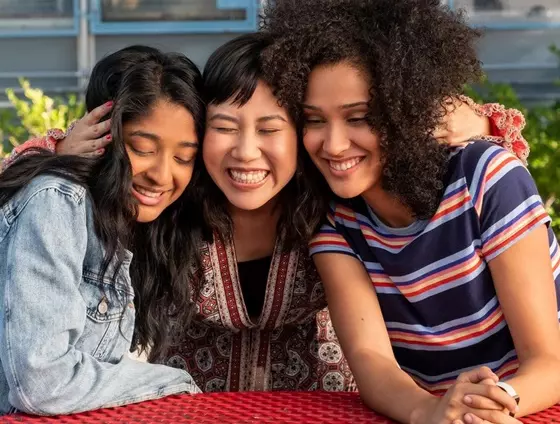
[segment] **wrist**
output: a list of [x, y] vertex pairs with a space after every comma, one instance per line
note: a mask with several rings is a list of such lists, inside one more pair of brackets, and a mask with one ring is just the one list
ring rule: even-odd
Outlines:
[[440, 398], [429, 394], [421, 399], [419, 399], [415, 406], [414, 406], [410, 415], [409, 424], [424, 424], [428, 422], [429, 418], [439, 402]]

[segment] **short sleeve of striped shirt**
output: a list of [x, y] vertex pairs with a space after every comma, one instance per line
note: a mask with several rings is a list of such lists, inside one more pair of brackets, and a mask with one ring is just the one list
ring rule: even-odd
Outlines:
[[325, 222], [321, 227], [319, 231], [312, 239], [309, 244], [310, 254], [313, 255], [320, 253], [340, 253], [352, 256], [358, 259], [358, 257], [347, 241], [344, 235], [345, 228], [341, 225], [336, 226], [336, 220], [341, 218], [337, 216], [337, 204], [331, 201]]
[[531, 231], [541, 225], [550, 223], [550, 218], [546, 212], [544, 206], [533, 179], [525, 166], [515, 156], [500, 148], [494, 147], [486, 150], [478, 159], [472, 179], [469, 183], [469, 191], [471, 195], [473, 204], [480, 220], [480, 235], [482, 246], [482, 253], [487, 261], [495, 258], [519, 241]]

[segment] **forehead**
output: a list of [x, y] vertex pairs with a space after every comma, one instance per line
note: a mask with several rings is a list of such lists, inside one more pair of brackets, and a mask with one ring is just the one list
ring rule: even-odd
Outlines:
[[181, 135], [193, 141], [196, 139], [196, 127], [194, 119], [192, 115], [184, 106], [164, 100], [159, 100], [150, 111], [149, 113], [138, 119], [125, 123], [124, 128], [125, 133], [133, 131], [140, 128], [146, 130], [163, 138], [172, 135]]
[[254, 92], [248, 102], [243, 105], [234, 102], [233, 100], [217, 104], [210, 104], [208, 107], [209, 114], [216, 111], [225, 111], [238, 114], [241, 113], [245, 113], [257, 115], [266, 115], [271, 113], [287, 115], [285, 109], [279, 105], [278, 99], [274, 95], [271, 88], [263, 82], [259, 80]]
[[314, 68], [310, 74], [306, 92], [306, 102], [330, 103], [339, 99], [352, 99], [352, 101], [366, 101], [369, 97], [369, 84], [367, 79], [363, 72], [353, 65], [346, 63], [336, 63], [338, 64], [321, 65]]

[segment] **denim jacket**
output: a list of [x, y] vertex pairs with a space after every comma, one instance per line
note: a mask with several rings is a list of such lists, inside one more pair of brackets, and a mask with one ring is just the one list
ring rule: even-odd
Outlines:
[[196, 393], [200, 391], [187, 372], [162, 365], [135, 361], [128, 356], [134, 327], [134, 295], [128, 270], [132, 257], [130, 251], [116, 278], [111, 269], [102, 277], [103, 247], [94, 230], [91, 201], [83, 187], [59, 177], [44, 175], [36, 178], [0, 208], [0, 392], [0, 415], [17, 410], [39, 415], [59, 415], [137, 402], [183, 392]]

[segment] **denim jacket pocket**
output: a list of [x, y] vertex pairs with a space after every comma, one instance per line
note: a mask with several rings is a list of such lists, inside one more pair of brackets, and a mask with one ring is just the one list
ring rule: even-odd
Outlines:
[[87, 318], [84, 329], [84, 333], [76, 347], [83, 351], [88, 352], [96, 359], [107, 362], [115, 363], [121, 359], [123, 352], [129, 351], [134, 329], [135, 311], [133, 301], [133, 294], [120, 285], [113, 283], [104, 282], [101, 276], [94, 272], [85, 270], [80, 290], [86, 305], [86, 312]]

